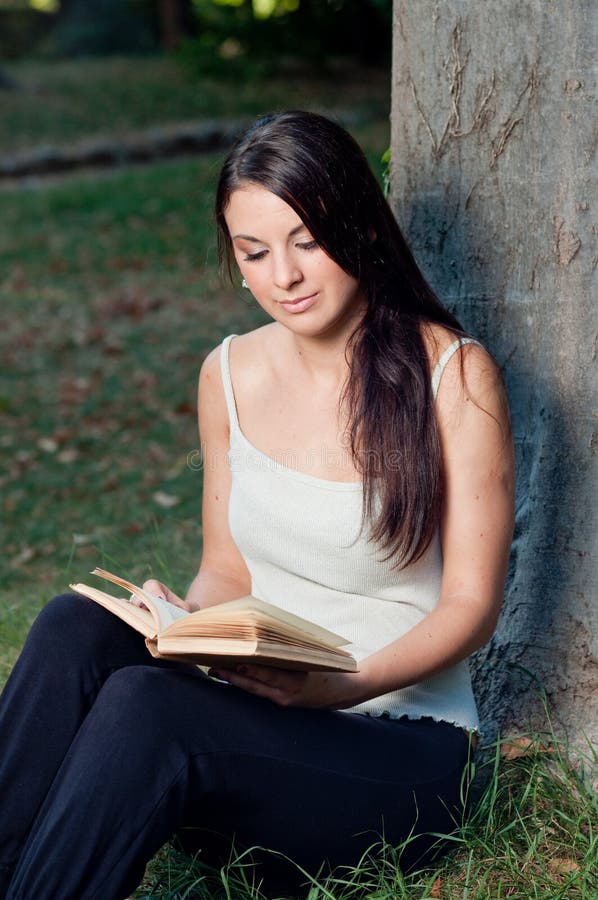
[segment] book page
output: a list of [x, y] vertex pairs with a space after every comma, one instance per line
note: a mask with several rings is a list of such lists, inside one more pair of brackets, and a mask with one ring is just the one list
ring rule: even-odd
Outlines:
[[274, 640], [264, 640], [255, 636], [251, 639], [219, 638], [191, 638], [171, 636], [167, 633], [158, 637], [156, 642], [146, 641], [151, 653], [160, 657], [203, 665], [229, 666], [244, 662], [249, 662], [281, 668], [317, 671], [332, 671], [357, 672], [357, 664], [354, 658], [345, 651], [335, 649], [321, 650], [314, 647], [297, 647]]
[[157, 624], [153, 615], [150, 611], [136, 606], [127, 599], [114, 597], [99, 589], [83, 584], [77, 583], [68, 585], [74, 591], [97, 603], [118, 617], [147, 638], [155, 637], [157, 633]]
[[276, 623], [276, 632], [280, 637], [286, 633], [296, 641], [299, 632], [310, 637], [310, 642], [329, 647], [337, 648], [350, 643], [346, 639], [318, 625], [267, 602], [249, 595], [245, 597], [222, 603], [192, 612], [185, 622], [177, 623], [168, 629], [169, 634], [193, 634], [195, 624], [200, 635], [206, 633], [212, 623], [217, 630], [230, 624], [239, 626], [252, 621], [267, 626], [268, 621]]
[[110, 581], [119, 586], [146, 606], [155, 620], [157, 633], [163, 632], [167, 627], [181, 618], [188, 616], [188, 612], [151, 593], [121, 577], [97, 567], [90, 573]]

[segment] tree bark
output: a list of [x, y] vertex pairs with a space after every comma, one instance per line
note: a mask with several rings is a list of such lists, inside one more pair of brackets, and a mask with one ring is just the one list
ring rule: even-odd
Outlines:
[[160, 0], [160, 20], [162, 36], [162, 44], [165, 50], [176, 50], [181, 42], [182, 31], [181, 12], [181, 8], [179, 0]]
[[187, 2], [183, 0], [160, 0], [159, 5], [161, 37], [161, 41], [163, 48], [167, 51], [175, 51], [180, 45], [181, 41], [185, 34], [188, 23], [188, 15]]
[[598, 262], [597, 125], [596, 121], [598, 6], [594, 0], [507, 0], [499, 5], [482, 0], [395, 0], [394, 20], [391, 196], [397, 217], [431, 283], [468, 329], [483, 340], [502, 366], [510, 398], [518, 466], [516, 531], [503, 613], [495, 638], [474, 658], [474, 682], [484, 721], [506, 729], [547, 726], [544, 698], [548, 701], [551, 727], [580, 745], [586, 736], [598, 742], [597, 485], [598, 422], [596, 408], [598, 329], [595, 301]]

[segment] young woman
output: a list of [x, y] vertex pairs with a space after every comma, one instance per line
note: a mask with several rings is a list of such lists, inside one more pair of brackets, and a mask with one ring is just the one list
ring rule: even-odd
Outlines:
[[[422, 277], [358, 145], [341, 128], [317, 114], [290, 112], [261, 119], [242, 137], [223, 165], [215, 208], [222, 254], [273, 322], [248, 334], [229, 338], [204, 361], [199, 381], [199, 423], [204, 456], [203, 557], [184, 604], [190, 610], [252, 593], [346, 636], [359, 663], [358, 674], [300, 673], [250, 665], [213, 671], [217, 681], [186, 667], [151, 661], [138, 635], [99, 607], [73, 594], [57, 598], [40, 613], [5, 691], [0, 708], [0, 868], [8, 898], [122, 898], [136, 886], [151, 855], [181, 826], [194, 826], [210, 859], [216, 833], [228, 846], [271, 848], [314, 874], [323, 866], [351, 865], [382, 840], [404, 846], [402, 866], [422, 865], [437, 848], [431, 833], [450, 833], [463, 815], [463, 778], [478, 722], [465, 658], [491, 636], [500, 607], [512, 529], [513, 457], [505, 398], [496, 364], [439, 303]], [[152, 580], [146, 586], [177, 604], [183, 604], [166, 586]], [[73, 649], [65, 665], [63, 644]]]

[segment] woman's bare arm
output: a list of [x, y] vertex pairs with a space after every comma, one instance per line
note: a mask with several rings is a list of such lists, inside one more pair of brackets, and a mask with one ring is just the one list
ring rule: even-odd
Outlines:
[[231, 487], [231, 474], [227, 455], [229, 448], [229, 423], [220, 368], [220, 348], [216, 348], [205, 360], [200, 373], [198, 392], [198, 418], [203, 460], [203, 491], [202, 514], [203, 548], [200, 568], [188, 591], [186, 601], [191, 609], [204, 607], [249, 594], [251, 589], [251, 579], [243, 558], [231, 536], [228, 521], [229, 500]]
[[478, 346], [463, 347], [463, 378], [457, 353], [442, 377], [437, 400], [437, 412], [441, 434], [446, 488], [441, 526], [443, 573], [440, 600], [435, 609], [407, 634], [368, 659], [367, 664], [372, 680], [384, 689], [403, 687], [431, 676], [465, 658], [485, 643], [493, 633], [501, 606], [513, 528], [514, 506], [514, 458], [507, 404], [499, 373], [490, 357]]
[[[251, 579], [243, 559], [230, 534], [228, 523], [228, 510], [231, 482], [227, 453], [229, 448], [229, 422], [220, 369], [220, 348], [216, 348], [207, 357], [200, 371], [198, 391], [198, 418], [203, 464], [203, 490], [202, 513], [203, 548], [201, 565], [187, 592], [184, 602], [180, 601], [177, 605], [183, 605], [190, 611], [247, 595], [251, 589]], [[168, 600], [167, 587], [153, 580], [146, 583], [148, 590], [163, 588], [162, 592]]]

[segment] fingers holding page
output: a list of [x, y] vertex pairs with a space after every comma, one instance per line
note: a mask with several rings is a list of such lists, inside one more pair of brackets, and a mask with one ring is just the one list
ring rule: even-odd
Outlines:
[[182, 609], [186, 609], [187, 608], [183, 600], [177, 595], [167, 586], [161, 582], [155, 579], [148, 579], [142, 586], [144, 590], [153, 595], [165, 600], [169, 603]]
[[142, 609], [149, 609], [144, 602], [138, 597], [134, 594], [131, 594], [128, 600], [128, 603]]

